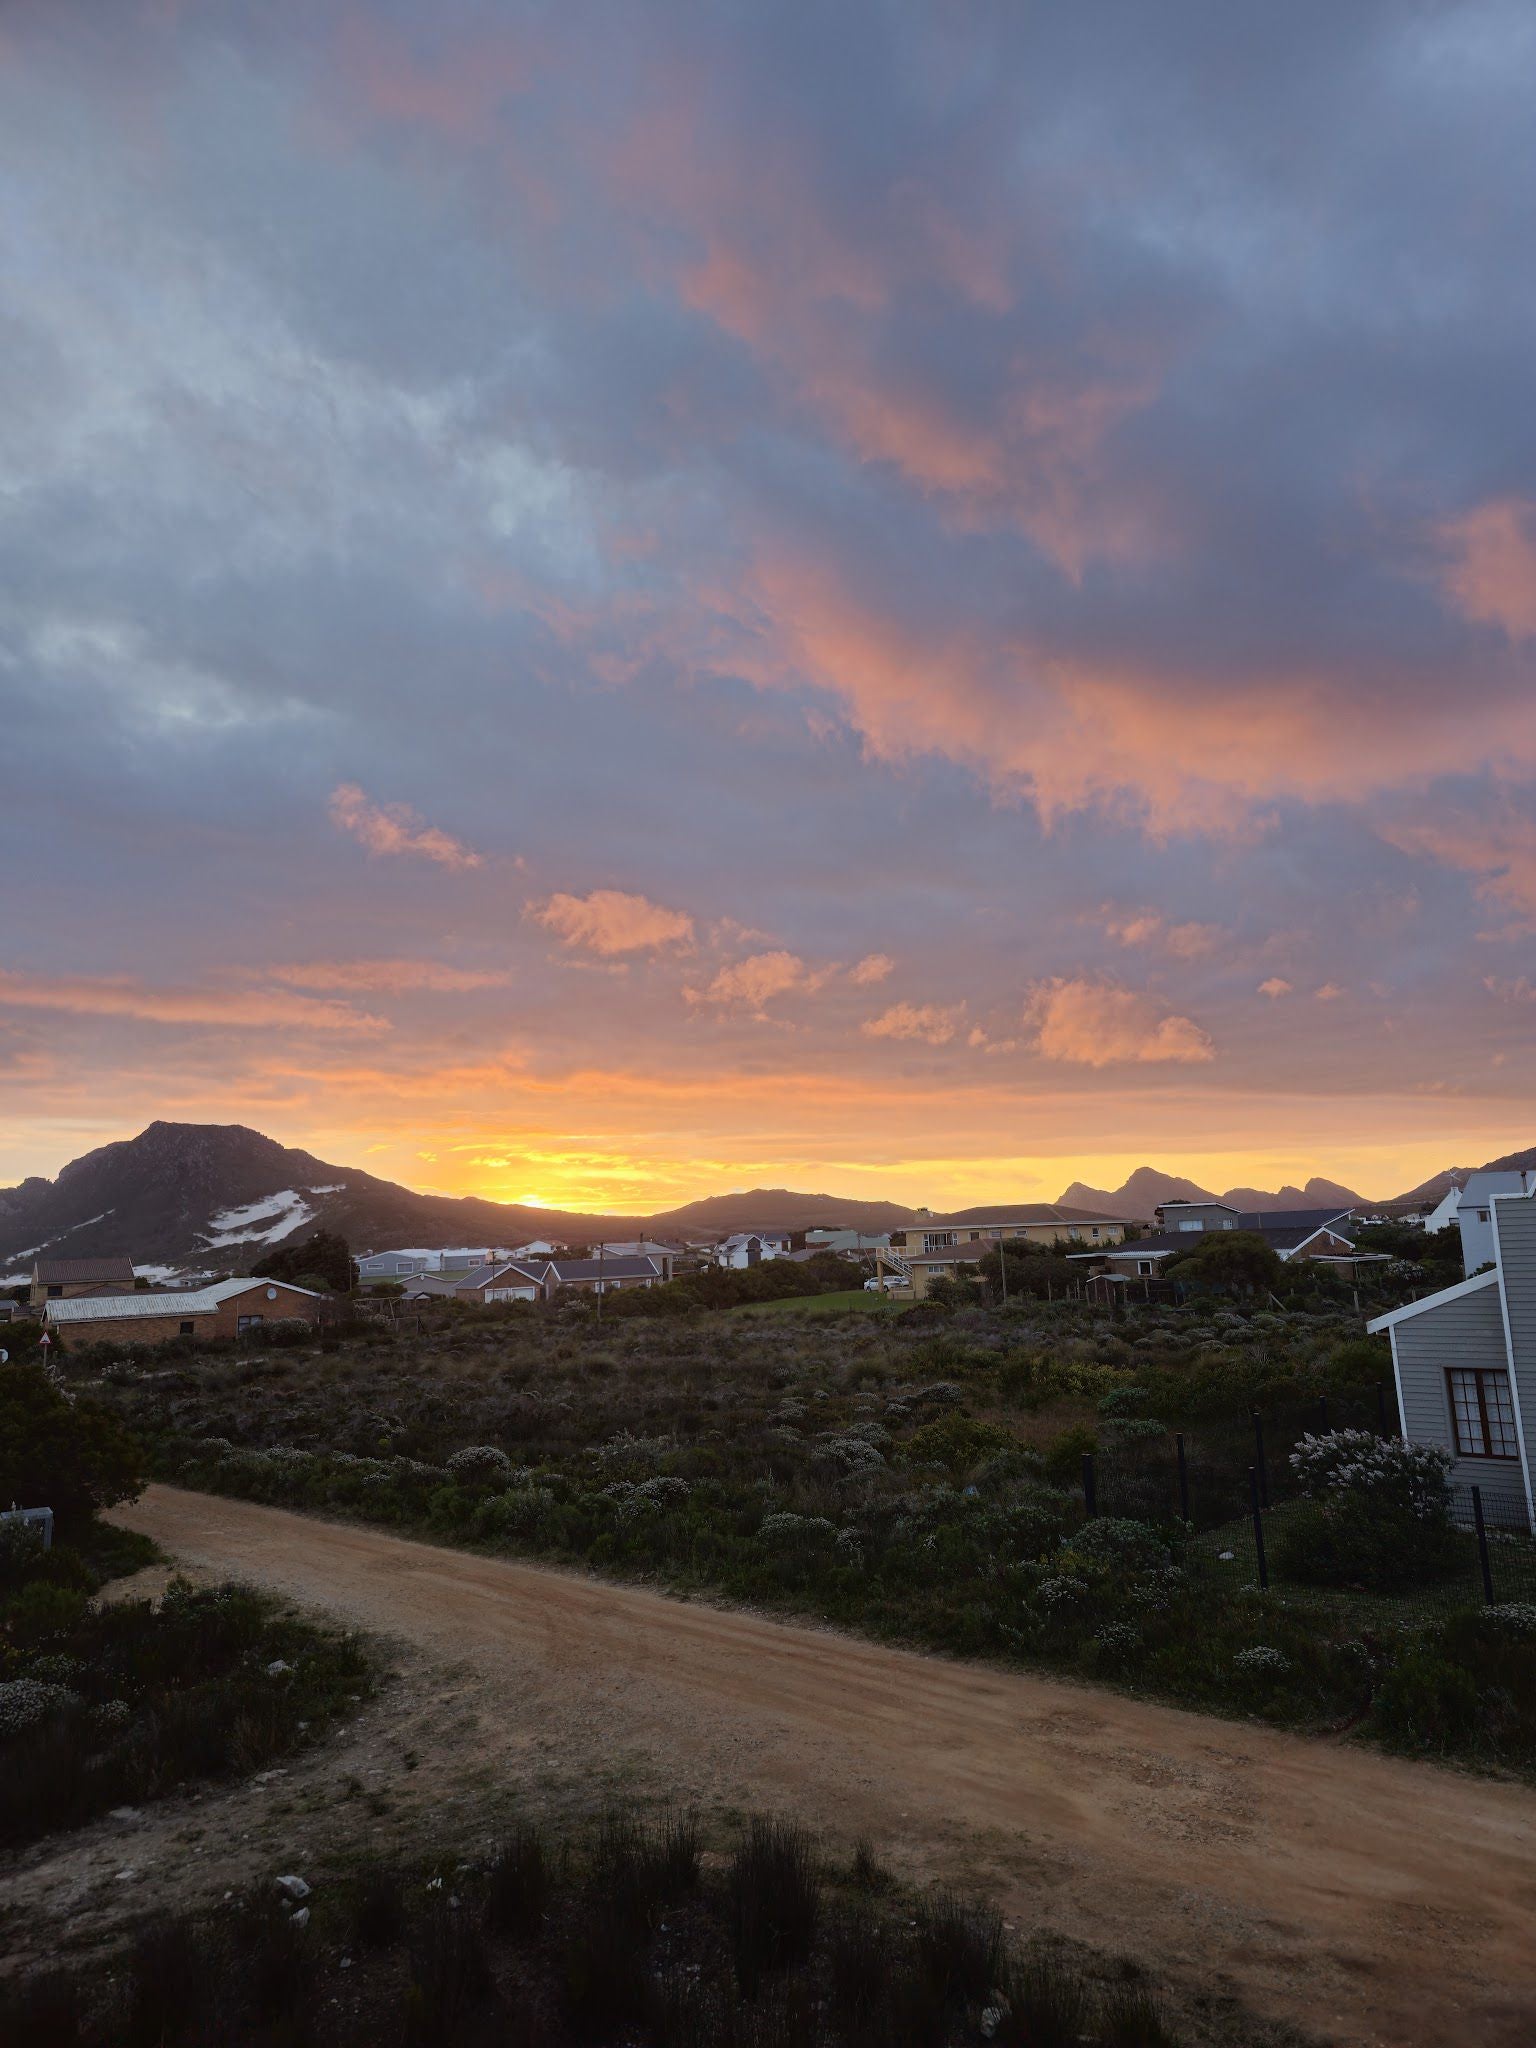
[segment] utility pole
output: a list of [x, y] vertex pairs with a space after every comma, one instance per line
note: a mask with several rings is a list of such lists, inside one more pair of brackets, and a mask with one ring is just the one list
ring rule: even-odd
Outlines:
[[601, 1319], [603, 1311], [604, 1279], [604, 1257], [605, 1245], [603, 1241], [599, 1241], [598, 1252], [597, 1317]]
[[1006, 1252], [1005, 1240], [1000, 1229], [998, 1244], [1001, 1282], [1001, 1299], [1003, 1305], [1007, 1305], [1008, 1295], [1007, 1291]]

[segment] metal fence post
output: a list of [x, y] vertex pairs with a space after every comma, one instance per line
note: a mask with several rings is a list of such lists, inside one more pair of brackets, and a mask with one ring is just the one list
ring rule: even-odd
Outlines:
[[1176, 1446], [1180, 1515], [1181, 1520], [1187, 1524], [1190, 1520], [1187, 1460], [1185, 1437], [1180, 1431], [1175, 1438]]
[[1255, 1407], [1252, 1411], [1256, 1458], [1255, 1468], [1259, 1502], [1266, 1507], [1270, 1504], [1264, 1449], [1263, 1424], [1259, 1409]]
[[1327, 1395], [1320, 1395], [1319, 1402], [1321, 1433], [1326, 1434], [1330, 1432], [1329, 1407]]
[[1491, 1562], [1480, 1486], [1475, 1484], [1471, 1488], [1471, 1493], [1480, 1566], [1485, 1602], [1492, 1605], [1495, 1597], [1491, 1569]]
[[1384, 1436], [1391, 1433], [1388, 1423], [1384, 1381], [1378, 1377], [1376, 1386], [1379, 1433]]
[[1085, 1452], [1082, 1458], [1082, 1476], [1085, 1512], [1088, 1518], [1094, 1518], [1097, 1514], [1095, 1459], [1093, 1453]]
[[1269, 1584], [1262, 1518], [1259, 1474], [1256, 1467], [1249, 1467], [1251, 1509], [1259, 1584], [1261, 1589], [1267, 1590]]

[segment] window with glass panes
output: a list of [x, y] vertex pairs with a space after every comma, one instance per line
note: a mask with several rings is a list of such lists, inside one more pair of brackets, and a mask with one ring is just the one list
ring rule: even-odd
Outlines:
[[1518, 1440], [1508, 1377], [1503, 1371], [1475, 1369], [1451, 1369], [1447, 1376], [1458, 1453], [1463, 1456], [1517, 1460]]

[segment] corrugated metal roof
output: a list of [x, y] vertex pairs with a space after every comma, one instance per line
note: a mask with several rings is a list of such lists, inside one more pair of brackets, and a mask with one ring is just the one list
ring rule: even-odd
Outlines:
[[111, 1320], [161, 1316], [185, 1317], [214, 1313], [226, 1301], [249, 1292], [270, 1288], [316, 1300], [324, 1298], [312, 1290], [295, 1287], [290, 1283], [246, 1276], [215, 1283], [194, 1292], [171, 1293], [137, 1292], [130, 1294], [90, 1295], [48, 1302], [45, 1307], [45, 1319], [56, 1322]]

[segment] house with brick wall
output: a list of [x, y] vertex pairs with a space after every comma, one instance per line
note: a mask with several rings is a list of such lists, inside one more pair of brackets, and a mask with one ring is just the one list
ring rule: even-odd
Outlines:
[[29, 1300], [34, 1307], [50, 1300], [68, 1299], [93, 1293], [131, 1291], [136, 1283], [132, 1260], [125, 1256], [82, 1259], [35, 1260], [31, 1270]]
[[219, 1281], [199, 1290], [160, 1293], [87, 1294], [45, 1302], [43, 1322], [68, 1345], [101, 1342], [152, 1344], [180, 1337], [216, 1342], [257, 1333], [267, 1323], [296, 1319], [318, 1324], [327, 1296], [285, 1282], [249, 1277]]

